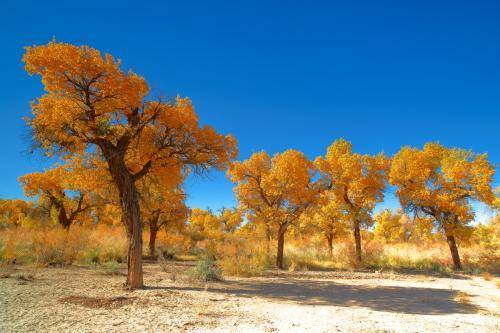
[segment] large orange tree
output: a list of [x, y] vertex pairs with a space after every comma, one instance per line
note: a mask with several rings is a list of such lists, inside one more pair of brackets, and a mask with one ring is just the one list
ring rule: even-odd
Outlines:
[[457, 245], [457, 238], [467, 237], [470, 232], [467, 227], [474, 217], [474, 212], [470, 202], [474, 200], [483, 202], [492, 206], [495, 198], [491, 187], [495, 168], [489, 163], [486, 154], [475, 154], [466, 150], [454, 148], [448, 148], [436, 143], [428, 143], [421, 149], [410, 147], [404, 147], [394, 156], [389, 176], [390, 184], [397, 186], [397, 194], [401, 204], [404, 209], [417, 215], [422, 214], [433, 218], [447, 239], [455, 268], [461, 270], [462, 266]]
[[336, 202], [338, 208], [342, 209], [351, 222], [355, 243], [356, 259], [359, 264], [362, 259], [360, 226], [372, 224], [371, 214], [376, 203], [383, 201], [383, 194], [387, 181], [387, 172], [391, 161], [383, 154], [372, 156], [352, 152], [352, 144], [344, 139], [338, 139], [328, 147], [326, 155], [315, 160], [315, 164], [320, 172], [320, 182], [323, 193], [327, 193], [330, 198]]
[[288, 150], [282, 153], [275, 154], [272, 158], [265, 152], [255, 153], [246, 161], [232, 163], [228, 171], [228, 176], [236, 185], [234, 189], [242, 210], [246, 211], [253, 216], [250, 220], [263, 222], [269, 234], [274, 233], [277, 238], [277, 247], [276, 266], [281, 269], [283, 265], [283, 256], [285, 235], [289, 227], [298, 221], [303, 212], [317, 200], [318, 191], [314, 182], [315, 169], [313, 163], [306, 158], [303, 153], [295, 150]]
[[119, 196], [122, 218], [128, 237], [128, 271], [126, 284], [131, 288], [143, 287], [142, 252], [142, 230], [137, 181], [149, 174], [154, 173], [164, 177], [170, 177], [164, 170], [170, 168], [173, 163], [200, 171], [211, 167], [224, 168], [236, 153], [236, 144], [233, 137], [219, 134], [210, 126], [200, 127], [194, 108], [189, 99], [178, 97], [172, 101], [153, 100], [149, 98], [149, 87], [144, 78], [130, 71], [123, 71], [120, 67], [120, 62], [108, 54], [102, 55], [97, 49], [52, 41], [46, 45], [27, 47], [23, 59], [27, 72], [41, 76], [46, 93], [32, 103], [32, 117], [28, 119], [35, 141], [49, 154], [57, 153], [64, 158], [92, 149], [101, 154], [107, 164], [108, 169]]

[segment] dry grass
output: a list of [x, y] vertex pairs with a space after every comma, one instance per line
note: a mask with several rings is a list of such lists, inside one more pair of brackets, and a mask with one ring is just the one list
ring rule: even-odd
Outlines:
[[[23, 227], [0, 230], [0, 263], [34, 264], [41, 266], [74, 264], [103, 265], [109, 274], [120, 274], [115, 265], [125, 261], [127, 240], [123, 227], [102, 225], [83, 227], [74, 225], [69, 232], [58, 227], [36, 229]], [[425, 244], [403, 243], [389, 244], [375, 240], [363, 240], [363, 267], [357, 267], [355, 262], [354, 247], [350, 239], [335, 241], [331, 256], [327, 250], [323, 240], [314, 238], [295, 239], [290, 236], [285, 245], [285, 266], [292, 271], [309, 270], [350, 270], [361, 268], [380, 270], [409, 270], [442, 274], [450, 274], [452, 265], [448, 246], [443, 240]], [[217, 265], [225, 276], [263, 276], [272, 265], [276, 251], [276, 241], [267, 242], [263, 239], [233, 235], [226, 236], [224, 240], [216, 244], [212, 242], [201, 242], [195, 256], [190, 252], [191, 248], [189, 239], [176, 232], [169, 234], [160, 231], [157, 240], [158, 253], [183, 261], [197, 260], [202, 253], [217, 257]], [[477, 245], [459, 248], [466, 273], [481, 274], [486, 281], [500, 272], [500, 254], [498, 250]], [[147, 244], [149, 234], [144, 232], [144, 244]]]
[[454, 298], [455, 301], [461, 304], [467, 304], [465, 305], [471, 304], [470, 297], [470, 295], [464, 292], [460, 291], [459, 291]]
[[265, 242], [260, 242], [257, 240], [245, 239], [243, 238], [233, 237], [230, 239], [226, 239], [223, 243], [219, 245], [217, 250], [218, 264], [224, 275], [233, 276], [242, 276], [246, 277], [255, 276], [263, 276], [270, 265], [270, 262]]

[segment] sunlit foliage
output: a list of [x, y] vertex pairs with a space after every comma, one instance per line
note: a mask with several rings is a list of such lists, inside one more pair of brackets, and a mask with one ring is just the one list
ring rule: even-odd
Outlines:
[[65, 159], [93, 148], [105, 159], [113, 182], [118, 193], [122, 214], [121, 219], [125, 225], [129, 239], [128, 271], [127, 284], [134, 289], [143, 286], [142, 260], [142, 225], [140, 216], [139, 199], [136, 182], [148, 174], [156, 174], [160, 177], [170, 177], [169, 171], [173, 165], [202, 171], [211, 167], [224, 168], [230, 160], [236, 156], [236, 144], [233, 137], [220, 135], [210, 126], [201, 127], [190, 99], [177, 97], [174, 101], [153, 100], [148, 97], [150, 89], [144, 78], [130, 71], [123, 71], [120, 67], [120, 62], [108, 54], [102, 55], [97, 49], [52, 41], [46, 45], [28, 47], [23, 57], [26, 70], [31, 74], [37, 74], [41, 77], [46, 93], [31, 104], [33, 115], [27, 122], [32, 128], [34, 140], [49, 154], [59, 153]]
[[236, 184], [234, 190], [242, 210], [255, 217], [254, 221], [264, 223], [268, 237], [276, 236], [278, 242], [276, 263], [279, 268], [283, 268], [283, 256], [284, 238], [289, 226], [297, 222], [304, 210], [308, 207], [317, 199], [318, 191], [313, 181], [315, 170], [313, 163], [306, 158], [303, 153], [295, 150], [288, 150], [283, 153], [275, 154], [272, 158], [265, 152], [255, 153], [246, 161], [232, 163], [228, 172], [229, 179]]
[[479, 155], [462, 149], [448, 148], [436, 143], [428, 143], [421, 149], [409, 147], [404, 147], [394, 156], [390, 173], [390, 184], [397, 186], [397, 195], [403, 208], [408, 212], [418, 215], [423, 214], [434, 218], [439, 228], [445, 235], [450, 248], [455, 268], [459, 269], [462, 267], [456, 243], [457, 238], [466, 238], [470, 236], [471, 232], [469, 225], [474, 217], [471, 200], [481, 201], [492, 206], [494, 197], [491, 184], [494, 172], [493, 166], [489, 163], [485, 154]]
[[387, 171], [389, 170], [390, 160], [383, 154], [379, 154], [374, 156], [368, 155], [363, 155], [353, 152], [351, 143], [343, 139], [339, 139], [328, 148], [325, 156], [316, 158], [315, 163], [320, 172], [321, 176], [320, 182], [322, 190], [328, 192], [331, 199], [336, 201], [341, 207], [349, 218], [354, 235], [356, 251], [356, 258], [359, 263], [361, 262], [361, 237], [360, 228], [363, 226], [368, 226], [372, 224], [371, 212], [374, 210], [375, 204], [382, 201], [384, 196], [383, 192], [386, 186], [387, 178]]

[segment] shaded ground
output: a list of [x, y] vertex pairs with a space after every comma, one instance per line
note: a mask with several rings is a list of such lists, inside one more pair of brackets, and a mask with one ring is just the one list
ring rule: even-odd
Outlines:
[[439, 278], [412, 275], [336, 272], [271, 272], [267, 278], [232, 278], [222, 282], [201, 284], [188, 281], [184, 273], [188, 267], [186, 263], [171, 263], [164, 273], [157, 264], [145, 264], [145, 282], [149, 288], [135, 292], [123, 289], [123, 267], [118, 271], [81, 267], [53, 268], [5, 267], [0, 269], [0, 332], [120, 332], [129, 331], [150, 332], [193, 331], [200, 332], [227, 331], [270, 332], [275, 331], [292, 332], [440, 332], [500, 332], [499, 308], [500, 294], [494, 282], [479, 278], [461, 279]]

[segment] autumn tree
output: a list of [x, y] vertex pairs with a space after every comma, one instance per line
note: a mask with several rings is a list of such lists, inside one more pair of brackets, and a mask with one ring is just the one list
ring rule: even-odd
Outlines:
[[468, 224], [474, 219], [474, 214], [471, 204], [472, 200], [480, 201], [492, 206], [494, 197], [491, 186], [495, 168], [488, 162], [486, 154], [476, 154], [459, 148], [448, 148], [436, 143], [428, 143], [421, 149], [409, 147], [404, 147], [394, 156], [389, 178], [391, 184], [397, 186], [397, 195], [402, 206], [406, 211], [417, 215], [421, 214], [429, 216], [435, 220], [447, 239], [455, 268], [460, 270], [462, 267], [457, 246], [457, 238], [469, 234]]
[[362, 259], [361, 248], [361, 236], [360, 227], [372, 224], [371, 213], [377, 203], [383, 201], [383, 192], [386, 186], [387, 178], [387, 172], [389, 168], [390, 160], [383, 154], [379, 154], [374, 156], [368, 155], [363, 155], [353, 152], [351, 143], [343, 139], [338, 139], [328, 148], [325, 157], [319, 157], [314, 161], [320, 173], [320, 180], [322, 191], [329, 193], [340, 204], [341, 208], [350, 219], [354, 236], [357, 262], [360, 263]]
[[219, 219], [222, 229], [223, 233], [234, 233], [241, 225], [243, 221], [243, 218], [241, 213], [238, 209], [234, 208], [227, 208], [223, 207], [220, 211], [217, 217]]
[[118, 194], [122, 213], [122, 220], [126, 228], [128, 239], [128, 271], [126, 284], [131, 288], [143, 287], [142, 254], [142, 229], [137, 182], [145, 176], [153, 173], [165, 177], [170, 176], [163, 171], [174, 163], [200, 171], [213, 167], [223, 169], [236, 154], [235, 141], [232, 137], [219, 134], [210, 126], [200, 127], [194, 108], [189, 99], [178, 97], [172, 101], [154, 100], [149, 99], [149, 87], [144, 78], [130, 71], [126, 72], [120, 68], [120, 62], [108, 54], [103, 56], [99, 51], [87, 46], [76, 46], [54, 41], [45, 45], [26, 48], [23, 58], [26, 70], [31, 74], [40, 74], [46, 93], [31, 104], [33, 115], [28, 121], [35, 140], [49, 155], [57, 153], [64, 158], [93, 149], [103, 156]]
[[333, 255], [333, 243], [334, 239], [338, 239], [347, 235], [348, 231], [348, 220], [345, 211], [335, 198], [330, 196], [328, 192], [323, 192], [319, 197], [317, 204], [308, 209], [301, 219], [303, 228], [307, 229], [311, 228], [322, 235], [326, 241], [329, 253], [332, 258]]
[[69, 160], [64, 164], [48, 169], [43, 172], [37, 172], [25, 175], [19, 178], [27, 196], [32, 197], [37, 197], [40, 206], [46, 206], [49, 212], [53, 209], [55, 210], [58, 223], [65, 229], [69, 229], [74, 222], [93, 207], [92, 200], [92, 190], [99, 186], [102, 179], [97, 168], [83, 158], [79, 156]]
[[11, 226], [16, 227], [21, 226], [32, 213], [35, 208], [32, 202], [18, 199], [8, 200], [4, 199], [0, 199], [0, 226]]
[[374, 236], [379, 239], [382, 239], [389, 243], [400, 242], [419, 242], [432, 240], [434, 225], [433, 219], [423, 216], [410, 216], [400, 209], [398, 211], [394, 212], [389, 209], [385, 209], [374, 216], [375, 223]]
[[144, 177], [139, 186], [141, 201], [141, 212], [144, 219], [145, 223], [149, 228], [150, 235], [149, 240], [149, 252], [150, 256], [155, 256], [156, 242], [157, 234], [160, 229], [177, 226], [185, 222], [189, 214], [189, 210], [185, 203], [186, 196], [184, 192], [180, 187], [183, 178], [179, 176], [177, 184], [165, 184], [155, 177]]
[[389, 209], [386, 209], [381, 212], [375, 215], [374, 218], [375, 222], [374, 235], [376, 238], [385, 240], [387, 242], [400, 242], [406, 240], [406, 232], [404, 224], [402, 223], [403, 215], [399, 212], [393, 212]]
[[312, 162], [307, 159], [302, 152], [294, 150], [288, 150], [283, 153], [277, 153], [272, 158], [265, 152], [255, 153], [246, 161], [232, 163], [228, 171], [228, 176], [236, 185], [234, 189], [238, 200], [242, 209], [257, 217], [256, 220], [265, 222], [268, 232], [275, 230], [277, 237], [277, 248], [276, 267], [283, 269], [283, 256], [285, 235], [290, 225], [294, 224], [305, 210], [315, 201], [318, 193], [313, 180], [315, 170]]
[[202, 240], [219, 241], [222, 239], [222, 226], [217, 216], [209, 209], [194, 208], [192, 209], [188, 219], [188, 232], [190, 237], [194, 243]]

